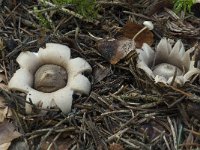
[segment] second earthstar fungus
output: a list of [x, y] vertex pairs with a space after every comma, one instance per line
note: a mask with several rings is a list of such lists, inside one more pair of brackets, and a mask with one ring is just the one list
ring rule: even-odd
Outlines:
[[[86, 72], [91, 72], [92, 68], [86, 60], [78, 57], [74, 59], [70, 58], [71, 54], [69, 47], [61, 44], [51, 43], [47, 43], [45, 48], [40, 48], [37, 54], [29, 51], [23, 52], [17, 57], [17, 61], [20, 66], [20, 69], [18, 69], [9, 82], [9, 89], [24, 92], [27, 94], [26, 101], [35, 104], [35, 105], [45, 109], [48, 108], [57, 107], [62, 110], [63, 113], [67, 113], [71, 111], [72, 102], [73, 98], [73, 93], [84, 94], [88, 95], [91, 88], [91, 84], [87, 77], [86, 77], [81, 73]], [[26, 102], [26, 112], [31, 114], [32, 110], [32, 105]]]
[[137, 67], [141, 69], [152, 79], [157, 83], [157, 82], [161, 82], [165, 84], [172, 84], [173, 81], [175, 83], [172, 85], [177, 85], [183, 86], [185, 82], [190, 80], [193, 75], [198, 74], [200, 73], [199, 69], [194, 67], [194, 62], [191, 58], [190, 54], [194, 51], [194, 49], [190, 49], [186, 51], [185, 50], [184, 46], [181, 40], [179, 40], [175, 43], [173, 47], [170, 43], [166, 38], [162, 38], [154, 51], [148, 44], [144, 43], [141, 49], [137, 49], [137, 52], [139, 56], [137, 63]]

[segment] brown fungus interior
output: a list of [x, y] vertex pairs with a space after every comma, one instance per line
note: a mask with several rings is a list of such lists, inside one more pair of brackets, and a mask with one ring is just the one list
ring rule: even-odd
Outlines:
[[67, 82], [67, 78], [68, 78], [67, 72], [63, 67], [56, 65], [51, 64], [47, 64], [39, 67], [35, 73], [34, 78], [34, 89], [35, 89], [42, 92], [48, 93], [56, 91], [66, 86]]

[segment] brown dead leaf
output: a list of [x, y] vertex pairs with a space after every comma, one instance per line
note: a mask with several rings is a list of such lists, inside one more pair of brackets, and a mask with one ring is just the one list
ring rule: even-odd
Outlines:
[[[124, 26], [121, 31], [124, 37], [131, 39], [145, 26], [141, 25], [140, 25], [133, 22], [128, 21]], [[135, 38], [136, 48], [141, 48], [143, 44], [143, 43], [147, 43], [148, 45], [152, 45], [154, 39], [153, 38], [153, 33], [149, 30], [147, 29], [142, 32]]]
[[117, 63], [126, 56], [132, 51], [135, 49], [135, 42], [133, 40], [126, 38], [122, 37], [124, 38], [116, 39], [110, 39], [102, 40], [97, 43], [99, 53], [107, 60], [112, 64], [116, 64]]
[[123, 146], [119, 144], [115, 143], [113, 143], [109, 145], [109, 150], [124, 150]]
[[0, 145], [6, 143], [8, 143], [17, 138], [21, 136], [21, 134], [17, 131], [16, 130], [15, 126], [11, 123], [4, 121], [6, 122], [1, 123], [0, 126], [0, 140], [1, 138], [0, 143]]

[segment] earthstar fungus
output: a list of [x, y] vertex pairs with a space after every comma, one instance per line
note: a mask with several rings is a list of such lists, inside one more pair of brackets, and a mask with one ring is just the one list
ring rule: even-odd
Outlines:
[[[70, 58], [71, 53], [69, 48], [64, 45], [53, 43], [47, 43], [45, 48], [40, 48], [38, 53], [33, 53], [28, 51], [24, 52], [21, 52], [17, 59], [18, 64], [20, 65], [20, 69], [18, 69], [11, 79], [9, 83], [9, 88], [13, 90], [20, 91], [27, 93], [26, 101], [30, 102], [45, 109], [46, 108], [57, 107], [61, 109], [63, 113], [67, 113], [71, 111], [72, 102], [73, 98], [72, 97], [73, 93], [77, 93], [84, 94], [88, 95], [90, 91], [91, 87], [90, 81], [81, 73], [86, 72], [91, 72], [92, 70], [91, 66], [83, 59], [78, 57], [73, 59]], [[31, 114], [32, 110], [32, 106], [26, 102], [26, 112]]]
[[141, 49], [137, 49], [139, 56], [137, 64], [137, 67], [143, 70], [150, 78], [155, 80], [156, 83], [161, 82], [167, 84], [171, 84], [174, 78], [174, 83], [175, 83], [181, 86], [187, 81], [189, 81], [192, 76], [200, 73], [200, 70], [194, 67], [194, 61], [191, 60], [190, 54], [193, 50], [194, 49], [190, 49], [186, 51], [185, 50], [183, 43], [179, 40], [177, 41], [173, 47], [173, 48], [169, 41], [165, 38], [161, 39], [157, 46], [155, 52], [148, 44], [144, 43]]

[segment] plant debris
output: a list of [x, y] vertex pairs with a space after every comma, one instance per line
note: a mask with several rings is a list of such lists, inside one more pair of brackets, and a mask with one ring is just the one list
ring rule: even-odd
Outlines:
[[0, 145], [1, 147], [5, 147], [9, 146], [10, 142], [15, 139], [21, 136], [22, 135], [18, 132], [16, 130], [13, 124], [8, 122], [4, 122], [0, 124], [0, 140], [1, 138]]
[[[131, 39], [135, 36], [133, 35], [136, 35], [144, 26], [137, 24], [133, 22], [128, 21], [127, 23], [126, 21], [126, 23], [121, 30], [122, 33], [124, 37]], [[136, 46], [137, 48], [141, 48], [144, 42], [145, 43], [146, 43], [151, 46], [152, 45], [154, 40], [153, 37], [153, 33], [149, 30], [144, 30], [143, 32], [138, 35], [135, 39]]]
[[135, 50], [135, 42], [133, 40], [126, 38], [122, 38], [118, 39], [111, 39], [98, 41], [97, 47], [98, 45], [98, 50], [102, 56], [112, 64], [116, 64], [117, 63], [122, 59], [128, 55], [131, 51]]

